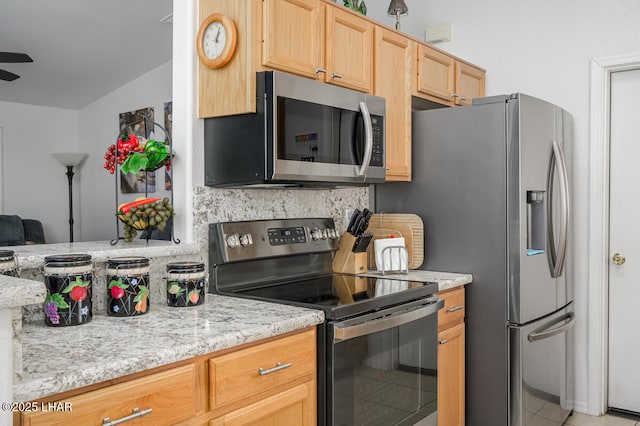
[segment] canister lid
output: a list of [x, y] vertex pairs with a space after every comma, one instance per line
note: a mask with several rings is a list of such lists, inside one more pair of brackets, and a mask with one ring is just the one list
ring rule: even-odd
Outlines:
[[183, 273], [194, 272], [204, 272], [204, 262], [192, 262], [186, 261], [184, 262], [178, 262], [168, 263], [166, 268], [168, 272]]
[[82, 266], [91, 264], [92, 259], [91, 255], [85, 254], [65, 254], [61, 255], [57, 255], [47, 256], [44, 259], [44, 267], [59, 267]]
[[0, 250], [0, 261], [4, 261], [13, 260], [14, 258], [14, 251], [10, 250]]
[[112, 258], [108, 260], [107, 265], [108, 268], [130, 269], [149, 266], [149, 258], [138, 256], [123, 256], [125, 257]]

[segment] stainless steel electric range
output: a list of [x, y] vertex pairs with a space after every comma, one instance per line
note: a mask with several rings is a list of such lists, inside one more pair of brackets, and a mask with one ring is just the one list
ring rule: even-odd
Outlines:
[[331, 265], [333, 254], [338, 248], [339, 235], [331, 218], [304, 218], [217, 223], [209, 226], [210, 292], [239, 297], [288, 304], [322, 310], [326, 319], [318, 328], [318, 425], [437, 425], [437, 312], [444, 303], [434, 294], [438, 288], [436, 283], [398, 280], [333, 273]]

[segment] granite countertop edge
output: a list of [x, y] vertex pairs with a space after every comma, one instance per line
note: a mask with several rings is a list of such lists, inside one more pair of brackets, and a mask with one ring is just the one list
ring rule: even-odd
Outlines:
[[390, 279], [406, 281], [426, 281], [438, 283], [438, 291], [444, 291], [473, 283], [473, 276], [470, 274], [453, 272], [418, 270], [409, 270], [408, 274], [398, 273], [387, 273], [383, 276], [381, 272], [374, 270], [361, 274], [363, 275], [381, 278], [382, 277]]
[[129, 243], [121, 241], [114, 245], [107, 241], [80, 242], [17, 246], [8, 248], [15, 252], [19, 269], [31, 269], [43, 267], [45, 257], [50, 255], [71, 254], [79, 253], [91, 255], [95, 262], [106, 262], [110, 257], [129, 256], [164, 257], [178, 255], [186, 255], [199, 253], [200, 247], [194, 243], [184, 243], [176, 244], [169, 241], [153, 240], [135, 240]]
[[26, 305], [44, 302], [46, 293], [45, 283], [6, 275], [0, 275], [0, 309], [9, 308], [16, 308]]
[[[313, 326], [324, 322], [324, 315], [322, 311], [210, 294], [202, 306], [186, 308], [154, 307], [149, 313], [138, 317], [116, 318], [96, 314], [90, 323], [72, 327], [46, 327], [43, 322], [27, 323], [23, 324], [21, 371], [14, 373], [14, 401], [24, 402], [45, 397], [126, 376], [181, 361]], [[65, 338], [74, 340], [65, 343]]]

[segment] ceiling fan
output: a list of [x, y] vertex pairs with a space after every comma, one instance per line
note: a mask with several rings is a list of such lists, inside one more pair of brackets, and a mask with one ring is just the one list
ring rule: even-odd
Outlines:
[[[0, 52], [0, 63], [22, 63], [33, 62], [33, 59], [29, 55], [22, 53], [4, 52]], [[0, 80], [9, 81], [14, 81], [20, 77], [18, 75], [2, 69], [0, 69]]]

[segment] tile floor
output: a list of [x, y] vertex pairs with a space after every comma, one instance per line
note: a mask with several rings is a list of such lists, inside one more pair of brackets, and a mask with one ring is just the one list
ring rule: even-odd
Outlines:
[[575, 413], [567, 419], [564, 424], [566, 426], [634, 426], [640, 426], [640, 419], [636, 420], [612, 415], [608, 415], [597, 417], [590, 416], [579, 413]]

